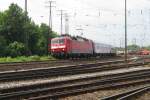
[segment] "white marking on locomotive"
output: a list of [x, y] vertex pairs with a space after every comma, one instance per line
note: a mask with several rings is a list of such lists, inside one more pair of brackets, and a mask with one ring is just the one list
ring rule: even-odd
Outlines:
[[62, 46], [51, 46], [51, 49], [63, 48], [67, 47], [64, 45]]

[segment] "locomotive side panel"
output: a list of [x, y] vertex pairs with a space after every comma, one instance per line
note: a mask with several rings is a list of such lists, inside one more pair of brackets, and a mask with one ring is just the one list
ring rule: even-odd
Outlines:
[[71, 39], [70, 38], [66, 38], [66, 54], [70, 54], [71, 53], [72, 45], [71, 47], [72, 42], [71, 44]]
[[76, 54], [74, 53], [78, 54], [76, 53], [83, 54], [92, 54], [93, 53], [92, 42], [88, 41], [80, 41], [72, 40], [71, 47], [72, 45], [72, 53]]

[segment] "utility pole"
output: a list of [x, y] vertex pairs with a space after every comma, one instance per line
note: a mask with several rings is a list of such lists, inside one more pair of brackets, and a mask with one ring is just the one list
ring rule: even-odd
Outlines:
[[65, 15], [65, 34], [69, 34], [69, 17], [67, 13]]
[[[150, 9], [148, 9], [149, 14], [148, 12], [149, 16], [148, 14], [149, 21], [148, 25], [149, 27], [150, 25]], [[150, 31], [150, 28], [148, 27], [148, 31]]]
[[[26, 34], [25, 37], [25, 41], [27, 49], [27, 55], [29, 55], [30, 51], [29, 53], [28, 45], [28, 41], [29, 37], [28, 33], [24, 33]], [[28, 7], [27, 2], [28, 4], [27, 0], [25, 0], [25, 22], [27, 25], [27, 16], [28, 12], [27, 9]], [[25, 24], [25, 26], [26, 26], [26, 25]]]
[[50, 51], [49, 52], [50, 49], [48, 48], [52, 48], [49, 46], [52, 46], [48, 44], [51, 44], [51, 37], [49, 37], [49, 33], [52, 33], [52, 7], [56, 7], [51, 5], [53, 4], [52, 3], [56, 2], [54, 1], [48, 1], [49, 5], [48, 8], [49, 6], [49, 32], [47, 34], [47, 56], [48, 54]]
[[99, 16], [101, 16], [101, 12], [100, 11], [98, 12]]
[[121, 50], [122, 41], [121, 37], [120, 40], [120, 48]]
[[25, 0], [25, 12], [27, 15], [27, 0]]
[[60, 33], [62, 36], [63, 32], [63, 21], [62, 23], [63, 20], [64, 10], [57, 10], [60, 11], [61, 20], [60, 18], [61, 22], [61, 27], [60, 25], [61, 29], [60, 27]]
[[127, 63], [128, 63], [127, 60], [127, 0], [125, 0], [125, 62], [126, 66], [128, 66]]
[[52, 3], [56, 2], [54, 1], [49, 1], [49, 7], [48, 5], [49, 9], [49, 26], [52, 31], [52, 7], [56, 7], [51, 5], [53, 4]]

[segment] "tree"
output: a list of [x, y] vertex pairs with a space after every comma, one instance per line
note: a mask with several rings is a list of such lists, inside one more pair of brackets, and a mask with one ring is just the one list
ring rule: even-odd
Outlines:
[[38, 49], [37, 44], [38, 44], [38, 40], [42, 37], [39, 36], [40, 32], [39, 31], [39, 26], [37, 25], [33, 22], [29, 23], [28, 23], [26, 32], [28, 33], [28, 48], [30, 51], [31, 56], [32, 54], [36, 54]]
[[6, 49], [7, 45], [6, 40], [3, 36], [0, 36], [0, 56], [5, 56], [7, 53]]
[[58, 35], [54, 32], [50, 31], [50, 30], [49, 26], [43, 23], [40, 25], [40, 37], [38, 43], [39, 52], [37, 53], [42, 54], [46, 54], [47, 52], [47, 48], [49, 41], [48, 42], [49, 38], [53, 38], [57, 36]]
[[136, 45], [129, 45], [128, 48], [128, 50], [134, 51], [138, 51], [140, 48], [140, 46]]
[[[37, 55], [42, 55], [46, 54], [47, 46], [47, 38], [50, 37], [52, 38], [53, 37], [57, 36], [56, 33], [48, 31], [50, 30], [48, 26], [49, 25], [44, 24], [44, 23], [40, 25], [41, 26], [35, 24], [23, 10], [16, 4], [11, 4], [9, 7], [9, 9], [3, 12], [0, 12], [0, 39], [1, 52], [5, 51], [6, 52], [7, 53], [2, 53], [6, 56], [28, 55], [28, 54], [32, 55], [36, 54]], [[9, 50], [10, 48], [12, 50]], [[27, 42], [28, 40], [28, 44]], [[9, 49], [7, 50], [5, 49]], [[1, 57], [1, 53], [0, 55]]]
[[27, 17], [21, 8], [16, 4], [12, 4], [8, 7], [10, 8], [4, 12], [5, 16], [4, 18], [4, 22], [3, 26], [4, 25], [3, 27], [5, 27], [3, 33], [4, 31], [3, 35], [6, 36], [4, 37], [8, 39], [9, 43], [16, 41], [24, 43], [25, 42], [24, 40], [25, 34], [26, 36], [25, 32], [25, 28], [24, 30], [25, 26], [25, 19], [30, 19], [25, 17]]

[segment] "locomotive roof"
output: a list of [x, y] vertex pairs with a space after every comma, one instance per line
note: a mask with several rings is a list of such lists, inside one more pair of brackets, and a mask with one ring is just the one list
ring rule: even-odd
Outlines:
[[71, 40], [84, 41], [89, 41], [89, 39], [79, 36], [73, 36], [66, 34], [64, 34], [58, 37], [67, 37], [73, 39]]

